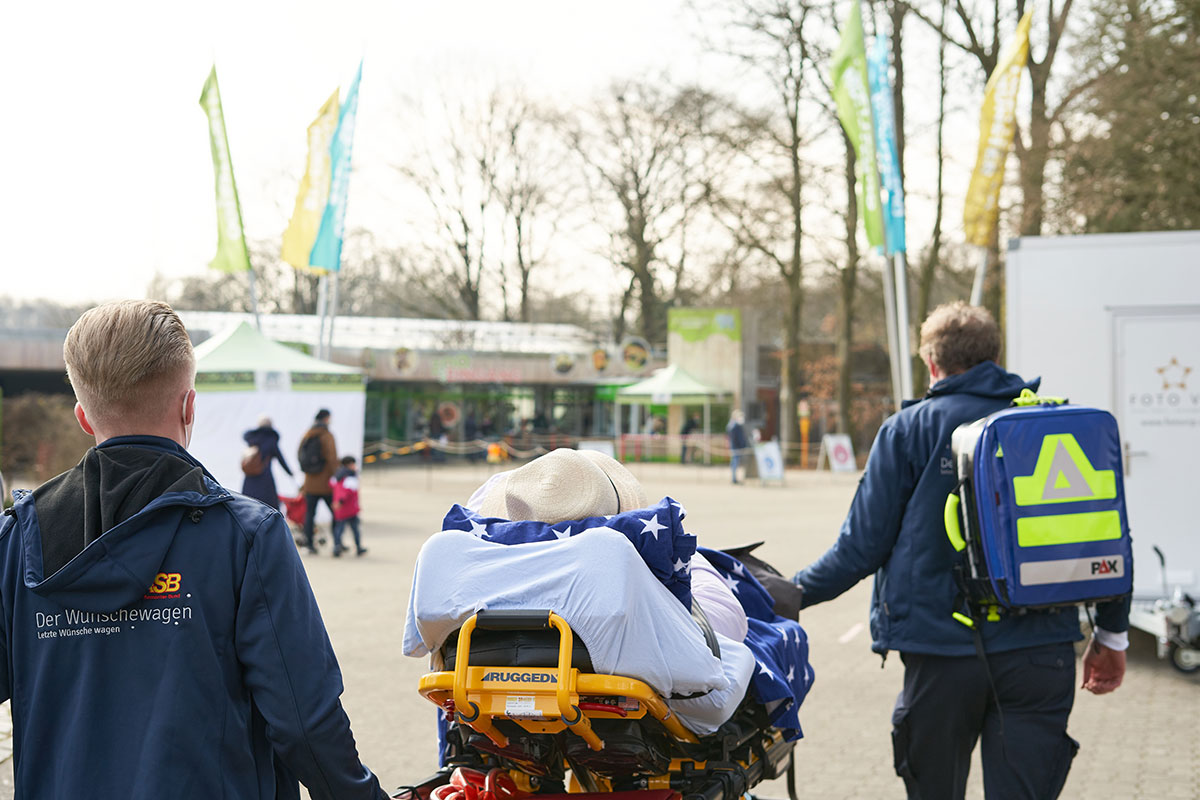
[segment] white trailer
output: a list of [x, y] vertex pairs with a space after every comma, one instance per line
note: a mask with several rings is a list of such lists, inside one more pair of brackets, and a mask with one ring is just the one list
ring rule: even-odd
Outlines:
[[[1006, 270], [1006, 366], [1027, 379], [1041, 375], [1043, 393], [1068, 397], [1072, 402], [1107, 409], [1117, 418], [1122, 438], [1126, 494], [1134, 554], [1134, 598], [1136, 624], [1156, 634], [1164, 647], [1165, 624], [1154, 611], [1153, 601], [1181, 592], [1200, 598], [1200, 231], [1019, 238], [1010, 242]], [[1166, 557], [1165, 574], [1153, 549], [1156, 545]]]

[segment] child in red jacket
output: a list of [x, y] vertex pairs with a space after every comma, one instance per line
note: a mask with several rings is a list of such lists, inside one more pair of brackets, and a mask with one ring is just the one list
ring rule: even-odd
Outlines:
[[351, 528], [355, 543], [356, 555], [361, 556], [368, 551], [361, 545], [361, 537], [359, 515], [359, 482], [355, 456], [346, 456], [341, 459], [341, 466], [330, 480], [332, 491], [334, 557], [340, 557], [345, 548], [342, 544], [342, 535], [347, 523]]

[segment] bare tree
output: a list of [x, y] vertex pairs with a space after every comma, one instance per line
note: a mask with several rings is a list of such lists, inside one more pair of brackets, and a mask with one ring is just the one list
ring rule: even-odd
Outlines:
[[854, 312], [859, 256], [857, 235], [858, 221], [858, 209], [856, 193], [856, 158], [854, 146], [843, 130], [843, 140], [845, 148], [846, 222], [846, 259], [839, 276], [838, 333], [836, 347], [838, 370], [836, 389], [836, 398], [839, 414], [837, 431], [853, 435], [851, 408], [851, 358], [853, 346]]
[[637, 302], [639, 332], [651, 343], [666, 342], [666, 311], [668, 299], [681, 290], [688, 270], [688, 226], [705, 200], [708, 185], [700, 168], [707, 115], [717, 101], [708, 93], [693, 89], [671, 91], [651, 84], [630, 82], [613, 86], [609, 94], [591, 108], [562, 119], [560, 123], [573, 152], [581, 163], [593, 215], [607, 233], [612, 261], [628, 275], [627, 289], [622, 294], [615, 327], [621, 330], [625, 311], [632, 302]]
[[[931, 300], [934, 282], [942, 262], [942, 229], [944, 209], [944, 169], [945, 165], [944, 136], [946, 114], [947, 82], [946, 39], [939, 36], [938, 55], [938, 114], [936, 126], [935, 144], [936, 162], [935, 213], [931, 236], [920, 264], [917, 287], [916, 318], [919, 326], [931, 311]], [[925, 365], [919, 356], [914, 356], [914, 390], [919, 397], [928, 386], [929, 377]], [[941, 0], [940, 25], [944, 28], [948, 0]]]
[[[564, 149], [552, 123], [553, 115], [540, 108], [521, 91], [495, 89], [490, 96], [488, 106], [489, 129], [499, 136], [497, 151], [488, 176], [493, 200], [502, 215], [504, 247], [500, 265], [506, 319], [533, 320], [532, 273], [550, 258], [551, 244], [567, 212], [575, 205], [574, 183], [567, 167]], [[515, 269], [520, 310], [513, 315], [508, 302], [509, 268]]]
[[[443, 93], [440, 110], [431, 112], [429, 104], [410, 99], [406, 113], [419, 129], [408, 138], [414, 144], [404, 161], [395, 165], [407, 188], [423, 201], [425, 214], [411, 217], [413, 261], [409, 264], [408, 277], [431, 289], [443, 288], [435, 293], [440, 313], [451, 318], [480, 319], [482, 315], [482, 291], [485, 281], [498, 275], [500, 221], [493, 206], [495, 190], [491, 180], [501, 145], [501, 135], [486, 103], [473, 103], [465, 91]], [[457, 96], [457, 104], [448, 98]]]
[[[1034, 46], [1030, 48], [1027, 61], [1032, 87], [1028, 109], [1028, 132], [1017, 130], [1014, 145], [1019, 160], [1022, 203], [1019, 231], [1022, 235], [1040, 235], [1045, 218], [1045, 187], [1047, 166], [1054, 151], [1052, 128], [1057, 123], [1062, 124], [1069, 108], [1096, 79], [1096, 72], [1085, 68], [1071, 77], [1052, 103], [1051, 94], [1051, 75], [1075, 0], [1048, 1], [1042, 22], [1035, 18], [1035, 30], [1046, 44], [1041, 58], [1036, 58]], [[1001, 0], [992, 0], [988, 14], [977, 13], [962, 0], [953, 0], [953, 11], [962, 33], [952, 32], [943, 20], [935, 20], [920, 7], [907, 3], [909, 10], [938, 33], [944, 40], [977, 60], [985, 82], [995, 69], [1002, 44], [1013, 35], [1016, 20], [1025, 13], [1029, 0], [1016, 0], [1011, 14], [1002, 5]]]
[[714, 194], [732, 235], [749, 256], [765, 263], [778, 275], [783, 307], [780, 398], [782, 439], [786, 442], [796, 441], [796, 402], [802, 381], [800, 366], [802, 321], [805, 296], [804, 223], [805, 189], [810, 177], [805, 150], [826, 126], [807, 108], [813, 91], [812, 43], [808, 27], [814, 6], [791, 0], [743, 0], [735, 6], [719, 5], [726, 13], [728, 38], [714, 47], [737, 60], [762, 84], [765, 101], [760, 112], [745, 115], [736, 147], [744, 154], [746, 172], [754, 177], [738, 185], [727, 184]]

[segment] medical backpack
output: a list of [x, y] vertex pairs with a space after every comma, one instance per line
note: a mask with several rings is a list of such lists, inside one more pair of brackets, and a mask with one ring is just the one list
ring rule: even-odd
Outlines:
[[[1120, 437], [1115, 419], [1107, 411], [1068, 404], [1063, 399], [1039, 397], [1026, 388], [1011, 407], [958, 427], [952, 435], [951, 446], [959, 483], [945, 504], [944, 522], [947, 534], [958, 555], [958, 579], [968, 609], [987, 611], [988, 619], [997, 619], [1000, 609], [1013, 612], [1097, 602], [1131, 593], [1132, 586], [1132, 554], [1124, 495]], [[954, 615], [970, 627], [975, 614], [960, 615]]]

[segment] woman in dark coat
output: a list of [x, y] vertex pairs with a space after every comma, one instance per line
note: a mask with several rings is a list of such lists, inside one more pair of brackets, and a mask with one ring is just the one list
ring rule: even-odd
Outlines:
[[[258, 427], [244, 433], [243, 437], [248, 447], [257, 447], [263, 468], [259, 474], [245, 474], [242, 490], [242, 494], [256, 499], [276, 509], [280, 509], [280, 502], [271, 468], [272, 460], [277, 459], [283, 469], [289, 476], [293, 475], [279, 448], [279, 434], [273, 427], [269, 417], [263, 416], [258, 419]], [[243, 458], [243, 471], [245, 471], [246, 458]]]

